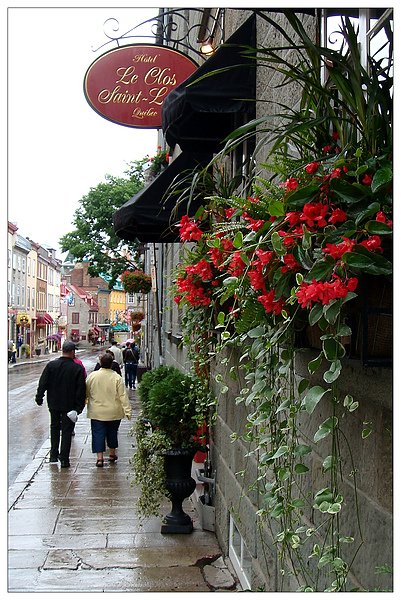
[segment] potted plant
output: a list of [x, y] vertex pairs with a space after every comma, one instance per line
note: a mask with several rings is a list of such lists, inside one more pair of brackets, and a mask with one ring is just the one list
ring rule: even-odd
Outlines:
[[172, 511], [163, 518], [161, 533], [190, 533], [193, 529], [192, 519], [182, 510], [182, 501], [191, 495], [197, 485], [191, 475], [191, 468], [194, 455], [199, 446], [194, 439], [200, 420], [204, 419], [205, 407], [207, 403], [199, 380], [191, 375], [185, 374], [174, 367], [161, 366], [143, 374], [138, 391], [142, 406], [142, 411], [137, 420], [133, 432], [136, 438], [136, 451], [131, 461], [134, 474], [134, 482], [140, 486], [141, 494], [138, 500], [138, 509], [142, 516], [159, 515], [162, 498], [166, 496], [172, 500]]
[[122, 273], [121, 277], [121, 281], [126, 292], [131, 294], [136, 293], [150, 293], [152, 286], [151, 277], [140, 270], [136, 269], [137, 270], [127, 270]]
[[22, 344], [21, 347], [21, 356], [24, 357], [29, 358], [31, 353], [30, 348], [31, 347], [27, 344]]

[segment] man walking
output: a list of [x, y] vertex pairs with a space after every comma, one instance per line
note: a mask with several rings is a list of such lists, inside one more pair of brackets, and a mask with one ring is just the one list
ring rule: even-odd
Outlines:
[[111, 343], [112, 344], [110, 348], [109, 349], [113, 352], [114, 356], [114, 360], [119, 364], [121, 370], [123, 367], [123, 363], [124, 365], [122, 351], [117, 345], [117, 344], [116, 340], [112, 340]]
[[[39, 380], [35, 401], [40, 407], [43, 403], [44, 392], [47, 391], [47, 400], [50, 416], [50, 437], [51, 443], [50, 462], [54, 463], [60, 460], [61, 467], [65, 468], [70, 466], [69, 458], [72, 433], [74, 429], [74, 423], [66, 414], [74, 409], [79, 415], [85, 407], [86, 389], [84, 371], [81, 365], [74, 362], [75, 346], [74, 342], [66, 341], [62, 347], [62, 357], [51, 361], [45, 367]], [[61, 446], [60, 443], [60, 430], [61, 432]]]

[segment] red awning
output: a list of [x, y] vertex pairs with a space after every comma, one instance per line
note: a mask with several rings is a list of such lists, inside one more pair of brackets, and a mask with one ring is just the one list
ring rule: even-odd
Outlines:
[[37, 316], [37, 320], [36, 324], [40, 326], [40, 325], [44, 325], [53, 324], [53, 318], [47, 313], [43, 313], [45, 314], [38, 314]]

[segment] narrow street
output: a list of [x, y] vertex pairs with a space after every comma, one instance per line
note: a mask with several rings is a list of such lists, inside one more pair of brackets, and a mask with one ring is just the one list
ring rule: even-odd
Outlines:
[[[46, 402], [40, 408], [34, 401], [39, 378], [47, 362], [33, 359], [28, 364], [16, 365], [9, 369], [8, 374], [8, 485], [13, 484], [18, 476], [31, 461], [48, 437], [49, 433], [49, 415]], [[94, 350], [90, 349], [78, 353], [79, 357], [83, 362], [88, 373], [92, 371], [97, 359], [98, 353]], [[61, 355], [56, 354], [53, 359]]]

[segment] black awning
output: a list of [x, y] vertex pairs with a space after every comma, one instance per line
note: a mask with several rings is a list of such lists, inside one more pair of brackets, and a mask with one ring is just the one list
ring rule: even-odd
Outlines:
[[[244, 46], [256, 47], [256, 19], [254, 13], [215, 53], [188, 78], [167, 95], [163, 104], [162, 115], [162, 128], [170, 147], [178, 143], [182, 150], [189, 152], [204, 150], [213, 152], [218, 150], [223, 139], [240, 124], [236, 118], [240, 112], [253, 114], [255, 107], [255, 85], [256, 77], [255, 60], [245, 53]], [[213, 74], [198, 81], [199, 78], [221, 69], [224, 71]]]
[[177, 224], [185, 213], [194, 215], [201, 204], [200, 200], [192, 202], [189, 207], [184, 202], [177, 207], [177, 201], [176, 196], [165, 194], [175, 179], [179, 180], [200, 166], [206, 166], [212, 156], [191, 156], [182, 152], [171, 164], [148, 185], [135, 195], [113, 214], [113, 224], [115, 232], [120, 238], [132, 241], [138, 240], [142, 242], [180, 242]]

